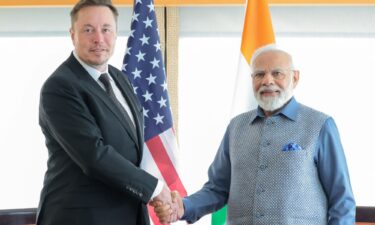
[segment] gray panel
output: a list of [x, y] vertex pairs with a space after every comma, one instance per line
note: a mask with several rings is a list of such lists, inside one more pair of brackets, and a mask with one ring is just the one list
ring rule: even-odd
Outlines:
[[[271, 6], [270, 8], [274, 29], [277, 35], [318, 36], [375, 36], [375, 6]], [[0, 36], [63, 36], [67, 35], [70, 27], [70, 18], [69, 16], [70, 8], [62, 7], [56, 7], [52, 8], [47, 7], [43, 8], [0, 8]], [[227, 6], [219, 7], [208, 6], [204, 7], [180, 7], [180, 32], [182, 37], [187, 36], [239, 36], [242, 31], [244, 12], [244, 6]], [[132, 7], [119, 7], [120, 16], [119, 19], [119, 35], [128, 35], [130, 27]]]
[[[338, 35], [345, 36], [375, 36], [375, 6], [271, 6], [270, 8], [274, 30], [279, 35], [299, 35], [313, 36], [317, 35], [324, 36], [334, 36]], [[234, 6], [232, 7], [184, 7], [180, 9], [181, 20], [181, 36], [204, 36], [223, 35], [236, 36], [241, 34], [242, 30], [244, 14], [244, 7], [240, 6]]]
[[[63, 7], [45, 7], [41, 8], [0, 8], [0, 36], [65, 36], [69, 35], [70, 23], [70, 15], [69, 15], [71, 8]], [[130, 28], [132, 9], [131, 7], [119, 7], [119, 35], [128, 34]]]

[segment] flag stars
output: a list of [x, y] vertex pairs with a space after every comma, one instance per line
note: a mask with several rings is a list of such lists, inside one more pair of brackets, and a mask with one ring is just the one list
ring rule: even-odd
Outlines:
[[141, 75], [142, 70], [138, 70], [136, 67], [135, 70], [132, 72], [131, 72], [134, 76], [134, 80], [137, 78], [141, 78], [140, 73]]
[[149, 118], [148, 114], [149, 110], [143, 107], [143, 111], [142, 109], [143, 113], [143, 116]]
[[150, 101], [152, 101], [152, 97], [153, 93], [149, 93], [147, 89], [146, 92], [144, 95], [141, 95], [145, 98], [145, 102]]
[[138, 21], [138, 19], [139, 13], [135, 13], [134, 11], [132, 18], [132, 21]]
[[142, 42], [142, 46], [145, 44], [149, 45], [147, 44], [149, 44], [148, 40], [151, 38], [144, 35], [146, 34], [143, 34], [142, 38], [138, 39]]
[[167, 100], [162, 97], [161, 98], [158, 102], [157, 100], [158, 104], [159, 102], [160, 108], [165, 107], [166, 107], [166, 104]]
[[159, 51], [161, 51], [161, 45], [158, 40], [156, 44], [154, 44], [155, 49], [156, 47], [156, 52]]
[[130, 52], [132, 48], [133, 47], [128, 47], [126, 50], [126, 55], [131, 55], [131, 52]]
[[159, 68], [159, 64], [160, 60], [158, 60], [154, 57], [153, 61], [149, 62], [152, 64], [152, 69], [156, 68], [155, 67]]
[[141, 60], [145, 61], [144, 57], [146, 54], [147, 53], [142, 53], [140, 50], [139, 53], [135, 56], [137, 57], [137, 61], [140, 62]]
[[153, 118], [156, 122], [156, 125], [160, 124], [159, 123], [163, 124], [163, 122], [164, 116], [162, 116], [158, 113], [157, 112], [157, 116]]
[[168, 113], [170, 109], [170, 104], [167, 93], [167, 81], [165, 77], [166, 71], [163, 64], [163, 59], [161, 53], [164, 48], [158, 36], [162, 31], [158, 29], [155, 14], [156, 7], [153, 1], [149, 0], [134, 0], [135, 7], [134, 11], [131, 15], [132, 22], [130, 31], [128, 33], [129, 43], [125, 53], [125, 57], [122, 68], [123, 73], [128, 76], [132, 84], [132, 90], [137, 96], [142, 104], [142, 113], [144, 120], [144, 125], [146, 136], [152, 135], [146, 132], [153, 133], [152, 129], [162, 129], [167, 128], [171, 123], [170, 113]]
[[167, 89], [167, 83], [165, 79], [163, 84], [160, 85], [163, 87], [163, 91], [166, 91]]
[[134, 38], [134, 35], [135, 29], [132, 29], [129, 34], [130, 37]]
[[137, 94], [137, 91], [138, 87], [134, 86], [133, 85], [133, 90], [134, 94]]
[[154, 10], [154, 6], [152, 2], [148, 5], [146, 6], [148, 7], [150, 11], [149, 12], [155, 11]]
[[127, 70], [126, 71], [126, 66], [129, 64], [126, 63], [122, 65], [122, 71], [126, 72]]
[[146, 20], [143, 21], [144, 25], [145, 23], [145, 28], [152, 27], [152, 24], [153, 20], [150, 20], [147, 16]]
[[153, 76], [151, 73], [150, 76], [147, 78], [145, 79], [148, 80], [148, 85], [155, 84], [156, 84], [156, 80], [155, 82], [156, 76]]

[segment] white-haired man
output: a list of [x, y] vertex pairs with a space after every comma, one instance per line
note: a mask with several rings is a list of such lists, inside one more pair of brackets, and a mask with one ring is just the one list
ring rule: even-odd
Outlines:
[[[346, 161], [337, 128], [332, 117], [297, 102], [293, 95], [293, 91], [299, 80], [299, 72], [294, 68], [292, 58], [289, 53], [275, 48], [264, 48], [257, 52], [252, 59], [252, 82], [254, 94], [259, 105], [257, 109], [239, 115], [231, 120], [215, 158], [208, 171], [209, 180], [199, 191], [183, 199], [175, 191], [174, 198], [180, 205], [179, 217], [184, 220], [193, 223], [203, 216], [216, 211], [227, 204], [227, 225], [233, 225], [242, 224], [246, 225], [257, 224], [300, 225], [304, 224], [313, 225], [353, 225], [355, 221], [355, 202], [352, 192]], [[160, 204], [154, 209], [162, 222], [169, 222], [170, 206]]]

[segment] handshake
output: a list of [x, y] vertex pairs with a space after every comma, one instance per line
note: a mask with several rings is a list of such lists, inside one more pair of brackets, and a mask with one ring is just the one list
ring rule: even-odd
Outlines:
[[154, 207], [154, 211], [157, 216], [158, 217], [161, 224], [165, 224], [175, 222], [179, 220], [183, 215], [184, 213], [184, 209], [182, 199], [178, 192], [174, 191], [170, 192], [168, 188], [164, 185], [162, 192], [157, 196], [150, 201], [150, 206]]

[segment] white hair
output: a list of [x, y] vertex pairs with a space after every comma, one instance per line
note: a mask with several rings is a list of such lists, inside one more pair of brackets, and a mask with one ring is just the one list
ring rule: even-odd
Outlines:
[[268, 52], [277, 52], [285, 54], [288, 57], [290, 65], [290, 69], [294, 70], [294, 65], [292, 56], [287, 52], [286, 51], [279, 48], [274, 44], [270, 44], [261, 47], [255, 50], [251, 58], [250, 63], [251, 70], [255, 70], [254, 69], [253, 65], [257, 58], [261, 55]]

